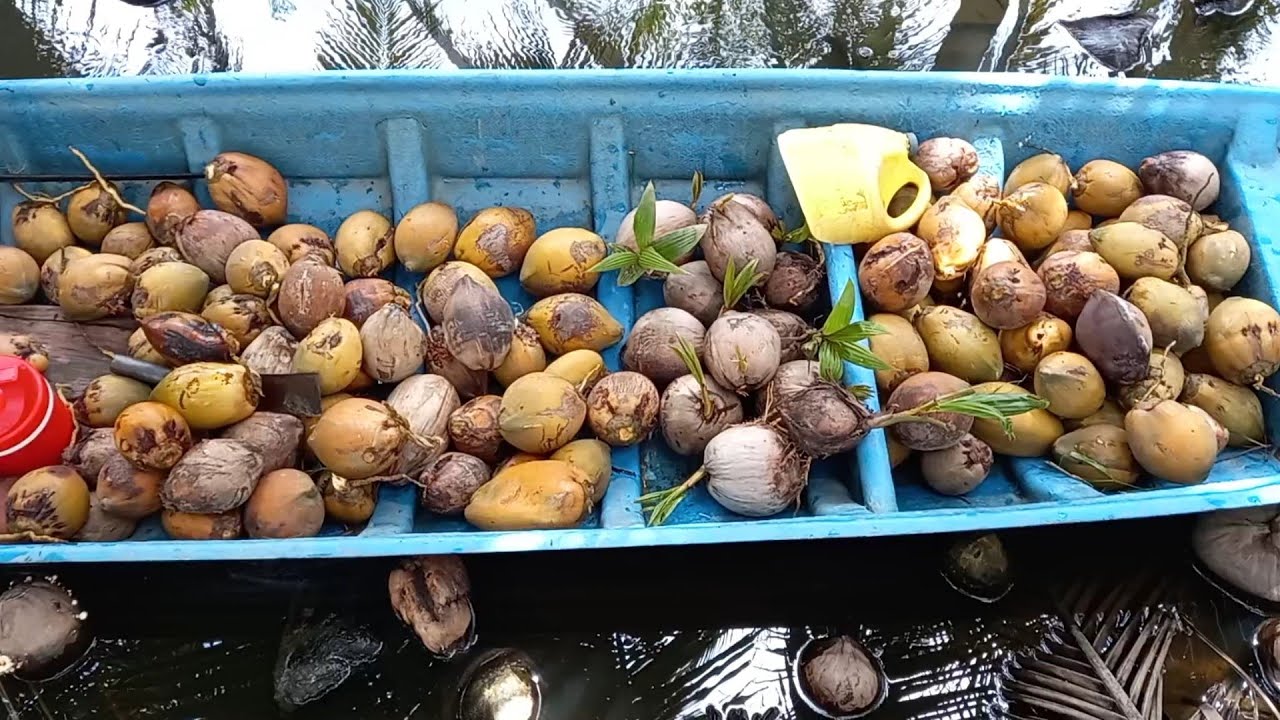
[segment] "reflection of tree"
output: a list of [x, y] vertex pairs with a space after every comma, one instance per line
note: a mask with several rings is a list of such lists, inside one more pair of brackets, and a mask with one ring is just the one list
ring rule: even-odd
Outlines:
[[1104, 75], [1112, 71], [1089, 54], [1062, 23], [1110, 16], [1149, 15], [1156, 20], [1141, 46], [1141, 60], [1129, 73], [1138, 76], [1144, 75], [1167, 54], [1173, 26], [1182, 12], [1182, 5], [1176, 0], [1140, 0], [1136, 4], [1130, 0], [1031, 0], [1015, 32], [1016, 40], [1004, 63], [995, 69], [1028, 72]]
[[539, 5], [534, 5], [535, 0], [505, 0], [492, 6], [499, 9], [492, 13], [479, 11], [472, 0], [408, 0], [408, 9], [419, 25], [457, 67], [510, 68], [546, 68], [555, 66], [548, 30]]
[[317, 49], [321, 66], [325, 69], [381, 69], [438, 67], [442, 60], [438, 48], [434, 47], [418, 22], [403, 2], [396, 0], [342, 0], [331, 9], [326, 23], [319, 36]]
[[158, 27], [150, 48], [156, 49], [139, 70], [139, 74], [163, 74], [221, 72], [241, 69], [241, 52], [238, 42], [234, 47], [226, 35], [220, 31], [214, 9], [214, 0], [187, 0], [181, 5], [169, 4], [155, 10]]
[[63, 58], [55, 49], [38, 24], [27, 19], [13, 3], [0, 2], [0, 28], [5, 28], [6, 40], [0, 44], [0, 77], [9, 78], [38, 77], [56, 77], [67, 73]]
[[830, 16], [819, 11], [815, 6], [815, 0], [764, 0], [764, 9], [769, 35], [769, 45], [774, 65], [781, 67], [808, 67], [817, 63], [827, 48], [822, 38], [831, 31], [832, 24]]
[[706, 38], [710, 33], [707, 18], [714, 0], [602, 0], [593, 4], [592, 0], [546, 0], [571, 27], [572, 37], [562, 67], [685, 67], [714, 65], [708, 56]]
[[1214, 16], [1205, 19], [1192, 12], [1184, 12], [1172, 32], [1169, 59], [1153, 69], [1152, 75], [1167, 78], [1178, 78], [1273, 84], [1280, 78], [1280, 74], [1274, 67], [1275, 55], [1269, 51], [1274, 45], [1280, 6], [1275, 0], [1260, 0], [1245, 14], [1235, 17]]
[[855, 67], [923, 70], [931, 68], [960, 4], [958, 0], [935, 2], [928, 0], [885, 0], [875, 3], [865, 0], [838, 0], [833, 13], [833, 23], [829, 38], [835, 52], [847, 52], [849, 64]]

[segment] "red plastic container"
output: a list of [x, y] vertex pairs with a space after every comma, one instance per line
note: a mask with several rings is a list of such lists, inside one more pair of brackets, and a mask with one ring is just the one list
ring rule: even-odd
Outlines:
[[44, 375], [20, 358], [0, 355], [0, 476], [15, 476], [49, 465], [60, 464], [63, 450], [73, 441], [75, 425], [71, 409], [54, 390]]

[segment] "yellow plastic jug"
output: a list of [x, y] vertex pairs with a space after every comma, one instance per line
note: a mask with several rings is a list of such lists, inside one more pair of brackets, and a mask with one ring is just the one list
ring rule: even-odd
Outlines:
[[[906, 231], [916, 223], [929, 205], [932, 190], [927, 174], [909, 159], [910, 140], [906, 134], [879, 126], [845, 123], [822, 127], [793, 129], [778, 135], [779, 150], [811, 234], [818, 240], [833, 244], [854, 244], [875, 242], [892, 233]], [[890, 215], [888, 205], [898, 191], [912, 184], [918, 189], [915, 199], [906, 210], [895, 216]]]

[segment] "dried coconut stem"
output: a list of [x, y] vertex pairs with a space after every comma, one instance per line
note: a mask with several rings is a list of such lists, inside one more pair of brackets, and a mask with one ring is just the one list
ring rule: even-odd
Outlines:
[[12, 184], [14, 190], [29, 201], [47, 204], [55, 204], [83, 189], [90, 187], [92, 183], [81, 185], [57, 196], [50, 196], [44, 193], [38, 193], [32, 194], [25, 190], [20, 184], [16, 182]]
[[115, 188], [109, 183], [92, 163], [88, 159], [83, 153], [73, 146], [68, 146], [69, 151], [78, 157], [89, 171], [93, 174], [98, 185], [121, 207], [143, 216], [146, 216], [146, 211], [125, 201]]

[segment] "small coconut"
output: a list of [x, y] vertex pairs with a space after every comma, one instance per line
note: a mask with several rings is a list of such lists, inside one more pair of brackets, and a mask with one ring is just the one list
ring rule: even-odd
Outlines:
[[707, 227], [699, 243], [711, 273], [723, 282], [730, 260], [738, 270], [745, 268], [754, 260], [756, 272], [761, 274], [766, 281], [774, 269], [776, 260], [776, 244], [769, 230], [761, 223], [751, 208], [730, 199], [711, 204], [707, 210], [703, 220]]
[[1206, 479], [1219, 452], [1218, 442], [1213, 420], [1199, 410], [1172, 400], [1165, 400], [1150, 408], [1137, 408], [1130, 410], [1125, 419], [1125, 429], [1130, 449], [1138, 462], [1147, 472], [1168, 481], [1183, 484], [1196, 484]]
[[283, 275], [290, 266], [287, 258], [281, 250], [271, 243], [261, 240], [249, 240], [234, 248], [228, 258], [225, 268], [226, 280], [234, 292], [267, 298], [278, 292]]
[[1040, 266], [1038, 273], [1046, 288], [1045, 311], [1064, 320], [1073, 321], [1078, 317], [1095, 291], [1103, 291], [1115, 294], [1120, 291], [1120, 279], [1115, 270], [1099, 254], [1092, 252], [1068, 252], [1057, 253], [1049, 258]]
[[799, 313], [807, 312], [814, 306], [825, 287], [825, 275], [822, 265], [810, 255], [796, 252], [784, 251], [777, 254], [774, 269], [765, 284], [764, 291], [765, 300], [770, 307], [781, 310]]
[[129, 222], [118, 226], [109, 231], [103, 239], [99, 248], [100, 252], [120, 255], [135, 259], [143, 253], [155, 246], [155, 241], [144, 222]]
[[272, 327], [277, 327], [270, 308], [264, 299], [253, 295], [243, 294], [236, 294], [205, 304], [200, 314], [203, 318], [224, 328], [235, 340], [239, 347], [246, 348], [263, 332]]
[[1176, 400], [1183, 392], [1185, 371], [1177, 355], [1158, 348], [1149, 357], [1147, 377], [1137, 383], [1119, 386], [1116, 395], [1119, 402], [1126, 410], [1136, 407], [1150, 406], [1162, 400]]
[[162, 262], [148, 269], [138, 276], [132, 292], [132, 307], [135, 318], [142, 320], [161, 312], [176, 311], [187, 313], [196, 313], [200, 311], [209, 287], [209, 276], [197, 267], [183, 262]]
[[999, 334], [1000, 345], [1004, 362], [1025, 373], [1033, 372], [1042, 359], [1050, 354], [1068, 349], [1074, 337], [1070, 324], [1063, 320], [1046, 313], [1040, 313], [1032, 322], [1021, 327], [1003, 330]]
[[354, 277], [375, 277], [396, 263], [394, 244], [394, 228], [386, 217], [372, 210], [361, 210], [346, 218], [336, 232], [334, 241], [338, 265], [347, 276]]
[[1218, 197], [1220, 189], [1220, 174], [1214, 163], [1202, 154], [1187, 150], [1176, 150], [1158, 154], [1144, 159], [1140, 165], [1138, 174], [1147, 193], [1172, 196], [1191, 204], [1196, 211], [1203, 210], [1213, 204]]
[[543, 371], [546, 367], [546, 355], [536, 332], [525, 323], [516, 322], [511, 347], [501, 365], [492, 371], [494, 376], [503, 386], [509, 385], [518, 378], [529, 373]]
[[242, 365], [231, 363], [197, 362], [175, 368], [153, 390], [151, 399], [165, 404], [178, 411], [192, 428], [199, 430], [212, 430], [228, 426], [246, 418], [253, 413], [261, 397], [261, 387], [258, 375]]
[[714, 322], [706, 333], [704, 356], [708, 372], [721, 385], [737, 393], [742, 394], [761, 388], [773, 377], [780, 363], [781, 355], [781, 340], [776, 330], [770, 322], [756, 315], [738, 312], [727, 312]]
[[685, 310], [705, 326], [709, 326], [718, 316], [723, 306], [723, 285], [711, 272], [709, 267], [705, 261], [699, 260], [686, 263], [681, 266], [683, 273], [671, 273], [667, 275], [663, 285], [663, 294], [665, 306]]
[[882, 334], [872, 335], [868, 341], [871, 352], [890, 366], [888, 370], [875, 370], [877, 385], [882, 392], [890, 392], [906, 378], [929, 369], [929, 360], [925, 344], [910, 322], [903, 318], [893, 314], [884, 313], [870, 316], [867, 321], [877, 324], [886, 331]]
[[1004, 367], [998, 338], [995, 332], [974, 315], [958, 308], [943, 305], [925, 309], [917, 316], [914, 325], [928, 351], [931, 367], [956, 376], [968, 382], [983, 382], [999, 379]]
[[774, 328], [778, 332], [781, 343], [780, 348], [780, 362], [788, 362], [805, 358], [805, 345], [814, 336], [814, 330], [805, 319], [793, 313], [772, 308], [763, 308], [750, 312], [767, 320]]
[[[655, 218], [653, 236], [654, 241], [673, 231], [697, 224], [698, 220], [696, 213], [689, 206], [679, 202], [668, 200], [656, 200], [655, 205]], [[633, 209], [624, 216], [615, 235], [615, 243], [624, 248], [634, 251], [638, 249], [635, 238], [634, 227], [635, 210]], [[688, 261], [692, 255], [691, 250], [687, 255], [675, 258], [674, 263], [681, 266]], [[752, 209], [743, 207], [750, 213]]]
[[460, 452], [476, 457], [492, 465], [498, 461], [503, 445], [503, 440], [498, 421], [502, 398], [496, 395], [484, 395], [471, 400], [455, 410], [449, 415], [447, 426], [449, 439], [453, 447]]
[[1238, 283], [1248, 269], [1251, 258], [1251, 250], [1243, 235], [1233, 230], [1204, 234], [1190, 245], [1186, 258], [1186, 272], [1192, 281], [1208, 289], [1227, 293]]
[[237, 341], [221, 326], [193, 313], [166, 311], [150, 315], [140, 323], [148, 341], [155, 350], [173, 365], [181, 365], [193, 362], [231, 362], [240, 350]]
[[[41, 269], [31, 255], [24, 251], [13, 247], [0, 246], [0, 304], [7, 305], [23, 304], [31, 301], [40, 289]], [[114, 282], [101, 287], [104, 291], [115, 287]], [[78, 292], [84, 292], [85, 288], [76, 287]], [[86, 288], [91, 291], [99, 288]]]
[[493, 207], [482, 210], [470, 219], [459, 233], [453, 251], [455, 259], [473, 264], [492, 278], [503, 277], [517, 271], [521, 266], [527, 253], [537, 237], [535, 220], [530, 212], [522, 208], [502, 207]]
[[1147, 195], [1135, 201], [1120, 215], [1118, 222], [1136, 222], [1161, 233], [1180, 249], [1184, 249], [1203, 233], [1203, 220], [1192, 208], [1189, 204], [1177, 198], [1164, 195]]
[[684, 310], [670, 307], [663, 307], [649, 311], [636, 320], [622, 354], [622, 363], [625, 368], [642, 374], [659, 385], [664, 385], [689, 371], [677, 351], [678, 341], [683, 339], [700, 357], [703, 353], [706, 331], [698, 319]]
[[1005, 184], [1006, 192], [1011, 192], [1029, 183], [1036, 182], [1046, 183], [1060, 191], [1065, 196], [1073, 190], [1074, 178], [1068, 165], [1061, 156], [1051, 153], [1040, 153], [1020, 162], [1009, 174]]
[[239, 217], [217, 210], [199, 210], [178, 224], [175, 231], [175, 243], [187, 261], [203, 270], [215, 283], [223, 283], [227, 281], [225, 270], [227, 262], [233, 250], [243, 242], [260, 239], [258, 232], [250, 225]]
[[[934, 412], [923, 416], [937, 422], [905, 422], [891, 426], [893, 434], [906, 446], [912, 449], [926, 451], [944, 449], [957, 443], [972, 428], [973, 420], [971, 416], [954, 413], [942, 413]], [[970, 384], [955, 376], [940, 372], [925, 372], [911, 376], [900, 383], [890, 396], [884, 410], [891, 413], [910, 410], [949, 394], [968, 389]]]
[[1075, 338], [1083, 354], [1090, 359], [1103, 377], [1110, 382], [1121, 384], [1132, 384], [1144, 379], [1148, 372], [1148, 362], [1153, 346], [1151, 327], [1140, 310], [1114, 293], [1097, 290], [1090, 296], [1076, 323]]
[[800, 451], [812, 458], [824, 458], [850, 451], [859, 444], [868, 431], [871, 411], [849, 392], [837, 384], [821, 381], [777, 399], [779, 412], [790, 439]]
[[447, 302], [443, 324], [445, 341], [451, 354], [465, 366], [474, 370], [493, 370], [501, 366], [510, 350], [515, 329], [515, 318], [508, 303], [496, 292], [468, 278], [463, 278], [456, 287], [454, 295]]
[[[1036, 409], [1011, 417], [1012, 433], [1007, 433], [1001, 423], [994, 420], [975, 418], [970, 432], [991, 447], [996, 454], [1018, 457], [1041, 457], [1047, 453], [1055, 440], [1064, 433], [1064, 426], [1061, 420], [1046, 409]], [[980, 393], [1031, 395], [1026, 389], [1010, 383], [997, 381], [975, 385], [972, 391]]]
[[473, 493], [491, 479], [489, 469], [485, 462], [475, 457], [459, 452], [449, 452], [443, 454], [423, 470], [418, 480], [422, 488], [421, 503], [429, 511], [442, 515], [461, 515], [471, 500]]
[[395, 304], [387, 304], [372, 315], [359, 330], [363, 356], [363, 368], [375, 381], [380, 383], [397, 382], [409, 376], [421, 368], [425, 345], [425, 333], [406, 310]]
[[319, 534], [325, 518], [325, 505], [319, 489], [307, 474], [293, 469], [282, 469], [264, 473], [244, 507], [244, 526], [250, 538], [288, 538], [313, 537]]
[[69, 226], [76, 237], [87, 245], [97, 247], [111, 229], [125, 222], [127, 216], [125, 210], [102, 185], [95, 183], [75, 191], [69, 199], [66, 213]]
[[281, 225], [285, 222], [288, 204], [288, 192], [284, 179], [278, 170], [266, 161], [254, 156], [238, 152], [224, 152], [217, 155], [204, 169], [210, 195], [218, 208], [238, 216], [258, 227]]
[[1010, 329], [1024, 326], [1040, 314], [1046, 302], [1046, 290], [1043, 282], [1029, 266], [1015, 261], [999, 263], [980, 271], [976, 277], [971, 293], [971, 301], [976, 315], [984, 324], [997, 329]]
[[295, 264], [307, 257], [313, 257], [323, 265], [332, 266], [336, 263], [336, 251], [333, 241], [325, 231], [313, 225], [297, 223], [280, 226], [268, 236], [267, 241], [282, 251], [290, 264]]
[[426, 308], [427, 314], [434, 323], [443, 323], [445, 310], [448, 301], [455, 293], [459, 281], [464, 277], [468, 277], [482, 286], [497, 292], [498, 290], [492, 279], [481, 269], [467, 262], [449, 261], [437, 267], [428, 274], [419, 285], [417, 291], [419, 303]]
[[1065, 470], [1100, 490], [1122, 490], [1134, 488], [1141, 475], [1141, 469], [1130, 450], [1126, 432], [1123, 427], [1106, 424], [1098, 424], [1081, 428], [1061, 436], [1053, 445], [1053, 456], [1056, 463]]
[[334, 404], [324, 411], [308, 434], [307, 444], [318, 460], [328, 469], [349, 480], [360, 480], [384, 474], [393, 467], [410, 436], [405, 421], [384, 403], [361, 398], [346, 398]]
[[[78, 246], [69, 246], [52, 252], [46, 259], [40, 269], [40, 288], [49, 301], [56, 304], [59, 302], [59, 293], [60, 281], [62, 273], [70, 263], [76, 260], [88, 257], [94, 253], [86, 249]], [[4, 266], [0, 266], [1, 273]]]
[[42, 374], [48, 371], [50, 361], [50, 350], [44, 343], [37, 339], [25, 334], [0, 333], [0, 355], [21, 358]]
[[1105, 227], [1099, 227], [1089, 232], [1096, 251], [1116, 270], [1121, 279], [1132, 281], [1142, 277], [1156, 277], [1166, 280], [1172, 279], [1180, 266], [1181, 260], [1179, 248], [1161, 233], [1139, 223], [1122, 221]]
[[976, 212], [983, 220], [988, 231], [994, 229], [996, 222], [996, 204], [1002, 197], [999, 179], [990, 174], [978, 173], [959, 185], [952, 191], [950, 196], [959, 200]]
[[161, 516], [162, 527], [170, 538], [180, 540], [229, 540], [239, 538], [243, 532], [242, 514], [239, 509], [217, 514], [184, 513], [165, 509]]
[[592, 503], [598, 503], [602, 500], [609, 485], [612, 476], [611, 451], [610, 446], [602, 441], [594, 439], [583, 439], [570, 442], [552, 454], [550, 459], [563, 461], [582, 471], [590, 483], [590, 499]]
[[951, 192], [960, 184], [968, 180], [977, 172], [980, 162], [976, 148], [969, 142], [962, 139], [946, 137], [939, 137], [926, 140], [919, 145], [912, 160], [915, 164], [925, 171], [929, 178], [931, 187], [934, 192], [942, 194]]
[[[763, 198], [757, 195], [741, 192], [731, 192], [720, 196], [707, 205], [711, 206], [721, 202], [729, 202], [738, 204], [746, 207], [763, 227], [776, 237], [781, 235], [782, 225], [775, 212]], [[655, 233], [655, 239], [661, 236]]]
[[1208, 318], [1207, 302], [1203, 303], [1189, 290], [1170, 282], [1152, 277], [1144, 277], [1134, 281], [1124, 296], [1145, 315], [1151, 327], [1154, 345], [1180, 354], [1200, 345], [1204, 338], [1205, 325]]
[[1073, 352], [1055, 352], [1045, 357], [1037, 366], [1034, 372], [1034, 386], [1036, 394], [1049, 401], [1049, 411], [1061, 418], [1085, 418], [1100, 409], [1106, 397], [1106, 386], [1100, 373], [1086, 357]]
[[14, 241], [17, 248], [29, 254], [37, 264], [42, 264], [56, 251], [75, 245], [75, 238], [65, 216], [55, 203], [37, 201], [24, 201], [15, 206], [11, 215], [11, 223]]
[[552, 361], [547, 367], [545, 372], [562, 378], [570, 382], [581, 395], [586, 396], [597, 381], [609, 372], [602, 356], [596, 351], [585, 349], [571, 351]]
[[1118, 217], [1126, 208], [1143, 195], [1143, 186], [1137, 175], [1123, 164], [1110, 160], [1099, 159], [1086, 162], [1075, 175], [1075, 186], [1072, 193], [1077, 207], [1082, 211], [1091, 215], [1109, 218]]
[[175, 183], [166, 181], [157, 184], [151, 192], [146, 210], [145, 222], [152, 236], [164, 246], [173, 246], [176, 241], [177, 228], [182, 222], [200, 210], [199, 202], [189, 190]]
[[298, 338], [304, 337], [326, 319], [342, 315], [345, 307], [345, 290], [341, 274], [334, 268], [318, 262], [298, 262], [289, 267], [282, 276], [276, 301], [278, 314], [285, 327]]
[[102, 467], [113, 457], [118, 454], [112, 428], [103, 428], [99, 429], [78, 429], [75, 441], [63, 451], [61, 458], [62, 463], [75, 469], [82, 477], [90, 480], [97, 478]]
[[97, 477], [95, 495], [103, 511], [128, 520], [140, 520], [159, 511], [162, 506], [160, 495], [166, 473], [137, 467], [122, 455], [116, 452], [102, 467]]
[[1254, 447], [1265, 444], [1267, 440], [1264, 417], [1260, 401], [1256, 393], [1250, 389], [1207, 374], [1187, 373], [1185, 379], [1181, 397], [1182, 401], [1205, 411], [1229, 432], [1229, 444], [1238, 447]]
[[568, 381], [545, 372], [528, 374], [516, 380], [503, 395], [499, 416], [500, 430], [505, 441], [524, 452], [547, 454], [555, 451], [574, 438], [586, 419], [587, 405], [577, 391]]
[[404, 380], [388, 395], [386, 405], [404, 420], [409, 430], [418, 438], [426, 440], [428, 444], [410, 443], [406, 445], [393, 469], [398, 473], [416, 476], [424, 465], [435, 457], [446, 445], [448, 438], [448, 420], [452, 413], [459, 408], [460, 400], [455, 388], [443, 377], [431, 374], [413, 375]]
[[91, 493], [89, 513], [86, 522], [72, 539], [79, 542], [115, 542], [125, 540], [131, 537], [136, 530], [136, 522], [104, 511], [97, 495]]
[[[987, 238], [986, 225], [981, 216], [958, 198], [944, 197], [925, 211], [916, 227], [916, 233], [929, 245], [937, 280], [954, 280], [962, 277], [977, 260], [980, 251]], [[912, 278], [908, 273], [906, 280]]]
[[264, 473], [292, 467], [297, 463], [298, 450], [302, 442], [304, 427], [302, 420], [287, 414], [267, 412], [256, 412], [247, 418], [222, 430], [219, 437], [241, 441], [257, 452], [262, 457]]
[[1068, 209], [1065, 197], [1059, 189], [1044, 182], [1033, 182], [1018, 186], [1015, 190], [1006, 185], [1006, 196], [997, 206], [998, 223], [1005, 237], [1013, 241], [1025, 251], [1039, 250], [1051, 244], [1063, 230], [1067, 219]]
[[990, 446], [970, 434], [965, 434], [956, 444], [944, 449], [921, 453], [921, 473], [926, 485], [939, 494], [950, 496], [962, 496], [978, 487], [988, 476], [994, 463], [994, 456]]
[[531, 245], [522, 262], [520, 273], [520, 284], [535, 297], [545, 297], [566, 292], [589, 293], [598, 281], [599, 273], [590, 270], [607, 256], [608, 249], [603, 239], [598, 235], [588, 230], [579, 228], [559, 228], [544, 233]]
[[455, 210], [449, 205], [438, 202], [427, 202], [415, 206], [405, 213], [395, 228], [394, 239], [395, 254], [401, 263], [412, 272], [428, 272], [440, 265], [447, 259], [452, 250], [458, 234], [458, 219]]
[[27, 683], [51, 679], [71, 669], [85, 654], [91, 644], [93, 637], [85, 621], [87, 616], [75, 598], [52, 578], [48, 580], [33, 580], [29, 577], [8, 588], [0, 597], [0, 660], [5, 666], [7, 673]]
[[53, 465], [31, 471], [21, 476], [8, 490], [6, 504], [6, 516], [8, 531], [14, 533], [29, 533], [66, 540], [72, 538], [87, 522], [90, 505], [90, 497], [88, 485], [73, 468], [63, 465]]
[[764, 517], [775, 514], [795, 504], [807, 483], [809, 460], [787, 442], [785, 437], [770, 427], [756, 424], [732, 426], [711, 439], [703, 454], [703, 464], [706, 474], [708, 491], [719, 504], [732, 512], [751, 517]]
[[859, 283], [864, 296], [876, 307], [887, 312], [898, 312], [917, 304], [927, 296], [933, 284], [935, 275], [934, 259], [928, 244], [922, 239], [910, 233], [901, 232], [889, 235], [874, 244], [860, 262], [858, 273]]
[[1274, 373], [1280, 365], [1280, 314], [1264, 303], [1250, 298], [1230, 297], [1222, 301], [1210, 314], [1205, 330], [1204, 345], [1214, 366], [1222, 378], [1243, 385], [1257, 385]]
[[454, 387], [462, 398], [467, 399], [486, 394], [489, 386], [489, 374], [483, 370], [474, 370], [465, 366], [449, 351], [442, 326], [435, 326], [427, 333], [424, 354], [424, 362], [428, 372], [444, 377]]
[[321, 394], [330, 394], [344, 390], [355, 379], [361, 368], [364, 356], [360, 332], [353, 323], [341, 318], [330, 318], [323, 321], [311, 332], [299, 342], [294, 358], [294, 372], [313, 372], [319, 374]]
[[148, 399], [151, 388], [145, 384], [132, 379], [108, 373], [90, 380], [83, 392], [72, 405], [77, 419], [81, 424], [96, 428], [113, 427], [118, 416], [125, 408]]
[[587, 421], [593, 433], [601, 440], [616, 447], [633, 445], [647, 438], [657, 426], [660, 402], [659, 392], [652, 381], [644, 375], [636, 372], [624, 371], [607, 375], [597, 382], [586, 399]]
[[376, 506], [378, 484], [354, 484], [326, 470], [321, 474], [318, 486], [321, 491], [326, 515], [334, 521], [348, 525], [358, 525], [366, 522], [371, 518]]
[[589, 296], [573, 293], [565, 293], [540, 300], [529, 309], [526, 316], [526, 322], [537, 331], [544, 347], [553, 354], [562, 355], [577, 349], [589, 349], [599, 352], [621, 341], [623, 328], [604, 306]]

